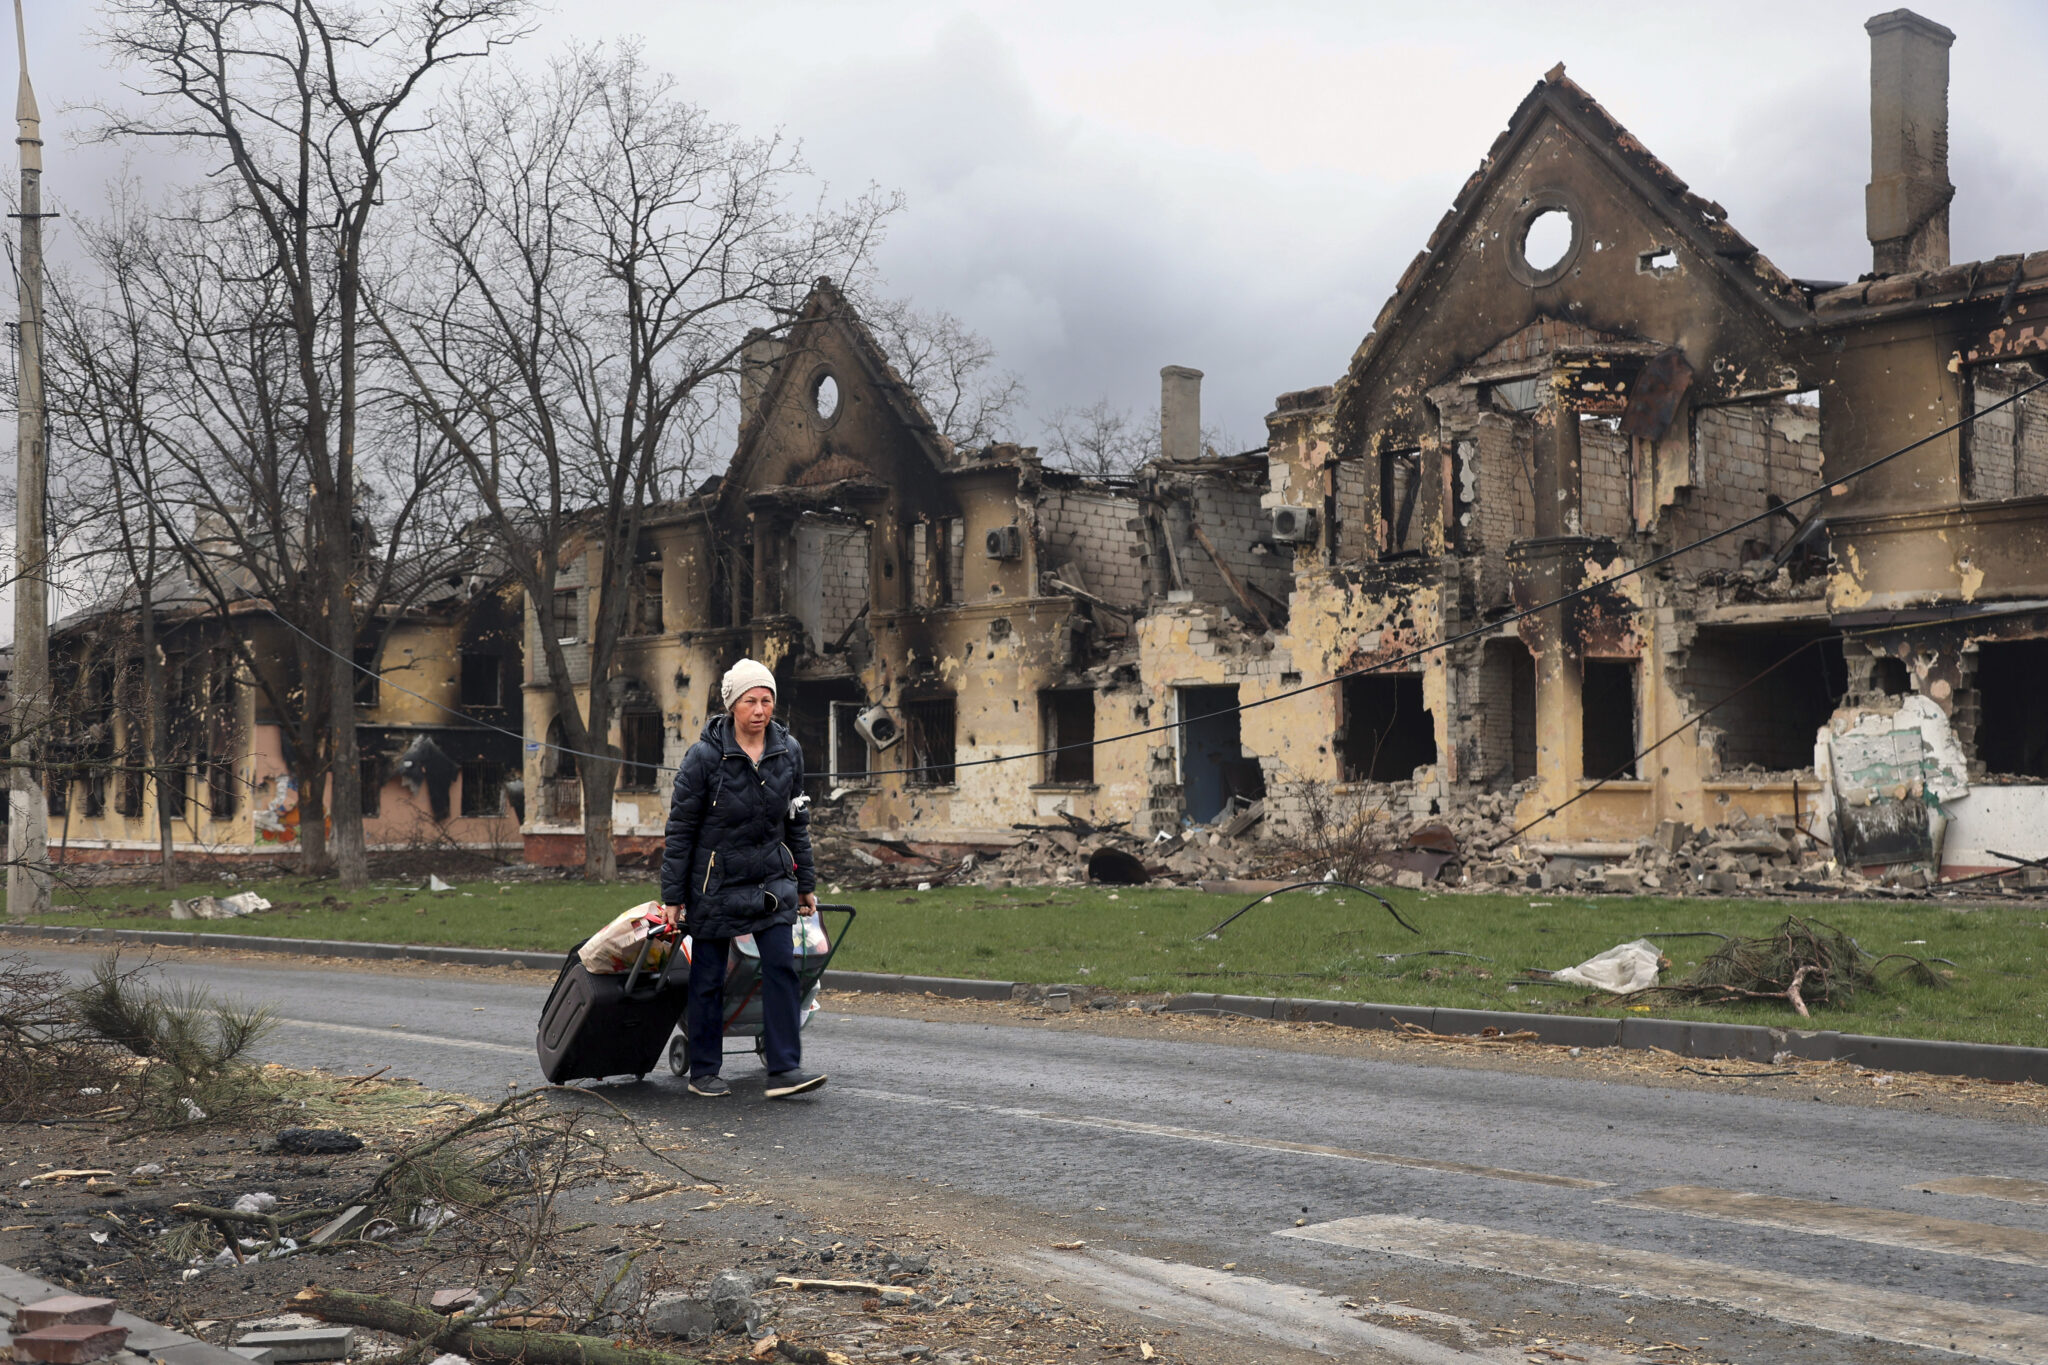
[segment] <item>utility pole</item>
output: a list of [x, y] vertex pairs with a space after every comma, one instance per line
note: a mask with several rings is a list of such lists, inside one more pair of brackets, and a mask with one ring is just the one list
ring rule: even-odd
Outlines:
[[14, 0], [20, 70], [17, 111], [20, 172], [19, 369], [17, 511], [14, 654], [11, 683], [13, 732], [8, 835], [8, 910], [14, 919], [50, 911], [52, 904], [48, 844], [48, 810], [42, 759], [50, 709], [48, 646], [45, 507], [46, 457], [42, 356], [43, 270], [39, 113], [28, 73], [22, 0]]

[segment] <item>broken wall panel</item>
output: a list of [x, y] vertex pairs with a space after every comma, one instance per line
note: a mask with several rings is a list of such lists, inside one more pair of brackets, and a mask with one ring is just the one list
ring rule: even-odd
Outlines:
[[1518, 639], [1486, 640], [1474, 665], [1467, 668], [1460, 689], [1461, 710], [1459, 774], [1462, 780], [1490, 790], [1502, 790], [1537, 775], [1535, 664], [1526, 646]]
[[[1293, 554], [1292, 547], [1274, 544], [1270, 534], [1269, 517], [1260, 504], [1264, 484], [1248, 484], [1220, 477], [1197, 477], [1191, 481], [1192, 515], [1238, 580], [1255, 594], [1260, 607], [1270, 620], [1283, 620], [1293, 581]], [[1203, 550], [1195, 549], [1190, 557], [1202, 560], [1220, 581], [1220, 573]], [[1218, 601], [1235, 599], [1214, 596], [1200, 587], [1197, 594]], [[1191, 586], [1203, 580], [1199, 570], [1191, 571]], [[1231, 590], [1218, 580], [1214, 587], [1227, 595]]]
[[[1693, 485], [1665, 516], [1662, 532], [1676, 543], [1684, 543], [1769, 511], [1774, 497], [1782, 501], [1809, 492], [1823, 477], [1818, 415], [1815, 410], [1780, 398], [1700, 408], [1693, 420]], [[1752, 559], [1767, 558], [1792, 536], [1797, 515], [1763, 522], [1741, 535], [1721, 537], [1686, 557], [1691, 572], [1714, 568], [1735, 568]]]
[[821, 655], [839, 640], [869, 604], [870, 532], [866, 525], [807, 516], [797, 523], [789, 609], [803, 624], [806, 641], [812, 653]]
[[[1109, 602], [1121, 605], [1140, 603], [1146, 596], [1143, 531], [1138, 502], [1133, 494], [1085, 489], [1048, 487], [1042, 494], [1038, 513], [1041, 569]], [[1192, 576], [1199, 571], [1191, 556], [1183, 551], [1182, 570]]]
[[1966, 401], [1975, 418], [1963, 431], [1960, 447], [1965, 497], [1988, 500], [2048, 495], [2048, 401], [2040, 391], [2013, 398], [2041, 379], [2030, 365], [1983, 365], [1970, 369]]

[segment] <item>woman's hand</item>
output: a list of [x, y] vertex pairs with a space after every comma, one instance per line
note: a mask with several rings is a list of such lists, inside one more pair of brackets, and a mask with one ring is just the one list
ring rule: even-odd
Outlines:
[[801, 894], [799, 898], [800, 913], [807, 916], [816, 914], [818, 910], [818, 902], [815, 892]]
[[651, 918], [660, 922], [672, 930], [676, 928], [681, 924], [684, 917], [684, 911], [681, 906], [659, 905]]

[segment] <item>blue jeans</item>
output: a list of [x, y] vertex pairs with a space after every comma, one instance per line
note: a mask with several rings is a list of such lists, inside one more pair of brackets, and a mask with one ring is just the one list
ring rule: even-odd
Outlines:
[[[753, 935], [759, 952], [760, 990], [763, 1004], [765, 1059], [770, 1074], [797, 1069], [801, 1061], [800, 1024], [801, 1003], [790, 925], [776, 925]], [[727, 1008], [724, 993], [731, 939], [693, 938], [687, 1014], [689, 1072], [694, 1079], [717, 1075], [722, 1067], [724, 1020]]]

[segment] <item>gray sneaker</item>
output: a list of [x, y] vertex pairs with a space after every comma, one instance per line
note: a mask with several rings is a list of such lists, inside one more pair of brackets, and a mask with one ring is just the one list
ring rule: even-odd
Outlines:
[[690, 1093], [702, 1097], [728, 1097], [731, 1093], [730, 1085], [721, 1077], [714, 1074], [709, 1076], [692, 1077], [688, 1085]]
[[793, 1069], [785, 1072], [769, 1074], [765, 1094], [767, 1099], [779, 1099], [807, 1093], [823, 1086], [827, 1080], [827, 1075], [808, 1073], [800, 1069]]

